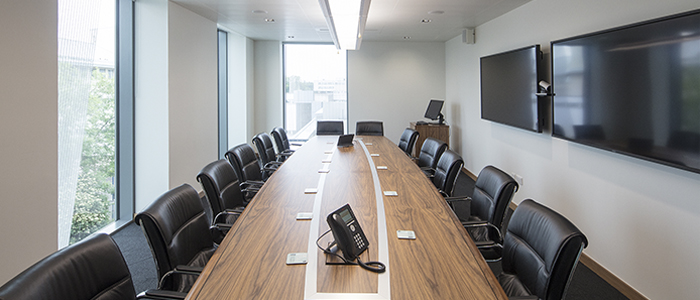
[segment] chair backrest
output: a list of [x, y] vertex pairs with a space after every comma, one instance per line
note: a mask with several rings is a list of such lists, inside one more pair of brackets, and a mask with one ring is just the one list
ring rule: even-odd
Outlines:
[[[197, 191], [191, 186], [187, 184], [183, 184], [164, 193], [135, 217], [135, 222], [141, 226], [151, 249], [154, 257], [159, 278], [163, 278], [165, 274], [179, 265], [186, 265], [200, 267], [204, 267], [216, 248], [212, 235], [209, 229], [209, 222], [203, 208]], [[171, 276], [172, 280], [164, 282], [163, 289], [181, 291], [187, 291], [196, 278], [192, 276]]]
[[245, 206], [244, 197], [240, 188], [239, 181], [231, 164], [226, 159], [220, 159], [209, 164], [203, 168], [197, 176], [197, 179], [202, 186], [211, 209], [211, 215], [207, 217], [212, 225], [215, 222], [214, 217], [221, 212], [227, 209], [233, 209]]
[[29, 300], [97, 299], [102, 300], [129, 300], [136, 299], [136, 295], [128, 267], [118, 247], [109, 235], [103, 233], [90, 236], [82, 241], [57, 251], [33, 265], [0, 287], [0, 299]]
[[356, 126], [355, 135], [379, 136], [384, 136], [383, 127], [383, 122], [379, 121], [357, 121]]
[[411, 155], [419, 134], [418, 132], [409, 128], [406, 128], [402, 134], [399, 141], [398, 146], [401, 149], [408, 155], [410, 156]]
[[441, 156], [436, 166], [433, 181], [434, 185], [448, 196], [452, 196], [454, 189], [456, 180], [464, 164], [462, 157], [458, 154], [451, 150], [446, 150]]
[[493, 166], [487, 166], [480, 171], [475, 184], [471, 202], [471, 215], [496, 226], [502, 228], [503, 219], [507, 208], [518, 188], [518, 184], [511, 176], [499, 169]]
[[241, 182], [250, 181], [262, 181], [263, 179], [260, 165], [253, 149], [250, 145], [244, 143], [236, 146], [230, 149], [226, 152], [225, 156], [229, 162], [233, 167], [237, 177]]
[[584, 234], [573, 224], [567, 219], [558, 213], [528, 198], [520, 203], [514, 212], [509, 222], [504, 240], [502, 266], [504, 272], [516, 274], [520, 282], [533, 294], [544, 300], [555, 299], [560, 299], [564, 296], [582, 249], [586, 247], [588, 242]]
[[281, 127], [275, 127], [271, 132], [273, 138], [279, 154], [280, 153], [290, 149], [290, 144], [285, 129]]
[[267, 133], [263, 132], [254, 136], [252, 141], [256, 148], [260, 161], [260, 165], [263, 166], [268, 163], [276, 160], [276, 153], [272, 141], [270, 137]]
[[344, 135], [344, 128], [343, 121], [318, 120], [317, 123], [316, 135]]
[[438, 161], [441, 156], [448, 148], [447, 144], [440, 140], [432, 138], [426, 138], [421, 148], [420, 153], [418, 159], [418, 167], [426, 167], [430, 168], [435, 169]]

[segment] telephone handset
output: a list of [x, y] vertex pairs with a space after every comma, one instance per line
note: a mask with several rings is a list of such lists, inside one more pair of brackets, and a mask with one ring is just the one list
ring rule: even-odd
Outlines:
[[339, 250], [341, 250], [345, 259], [352, 261], [356, 259], [364, 250], [366, 250], [369, 243], [352, 210], [348, 204], [347, 204], [333, 212], [327, 216], [327, 221], [332, 232]]

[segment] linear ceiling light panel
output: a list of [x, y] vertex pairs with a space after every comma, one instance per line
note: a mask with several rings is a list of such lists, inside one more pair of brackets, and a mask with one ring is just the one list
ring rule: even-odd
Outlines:
[[368, 14], [370, 4], [371, 0], [319, 0], [320, 5], [325, 17], [334, 43], [338, 49], [351, 50], [359, 49]]

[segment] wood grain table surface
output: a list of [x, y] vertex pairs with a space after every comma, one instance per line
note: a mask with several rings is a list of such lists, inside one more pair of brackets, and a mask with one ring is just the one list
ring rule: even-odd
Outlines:
[[[270, 177], [233, 226], [189, 293], [187, 299], [508, 299], [465, 230], [432, 184], [412, 161], [398, 147], [385, 137], [357, 136], [353, 148], [336, 148], [337, 136], [320, 136], [311, 139], [300, 148]], [[346, 203], [350, 204], [369, 241], [369, 247], [360, 257], [365, 261], [386, 259], [387, 272], [382, 274], [373, 273], [354, 265], [325, 265], [326, 255], [316, 247], [316, 239], [329, 229], [325, 219], [328, 214]], [[288, 253], [307, 253], [310, 264], [286, 265]], [[415, 240], [397, 239], [396, 230], [413, 230], [417, 236]], [[313, 220], [296, 220], [297, 213], [314, 213]], [[329, 233], [318, 242], [324, 246], [334, 239]], [[395, 191], [399, 196], [384, 196], [383, 191]], [[317, 189], [317, 193], [304, 193], [309, 188]]]

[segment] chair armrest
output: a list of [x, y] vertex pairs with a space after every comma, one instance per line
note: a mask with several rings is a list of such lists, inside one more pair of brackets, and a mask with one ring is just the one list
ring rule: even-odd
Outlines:
[[210, 229], [222, 231], [227, 231], [231, 228], [233, 224], [221, 223], [216, 223], [212, 225], [211, 224]]
[[173, 291], [153, 289], [150, 289], [138, 294], [137, 299], [161, 300], [186, 299], [187, 293]]
[[223, 216], [230, 215], [240, 215], [242, 212], [242, 210], [227, 209], [227, 210], [219, 212], [214, 218], [215, 222], [217, 222], [217, 220], [221, 220], [219, 218]]
[[465, 196], [455, 196], [453, 197], [445, 197], [445, 199], [452, 209], [458, 218], [466, 220], [471, 214], [471, 201], [472, 201], [471, 197]]
[[230, 230], [232, 226], [232, 224], [220, 223], [215, 223], [209, 227], [210, 232], [214, 241], [216, 244], [220, 244]]
[[299, 143], [290, 143], [291, 146], [299, 146], [299, 147], [303, 146], [303, 144]]
[[199, 275], [203, 270], [203, 267], [190, 266], [186, 265], [179, 265], [175, 267], [174, 271], [181, 274], [195, 275]]
[[485, 226], [489, 225], [487, 221], [463, 221], [461, 222], [464, 227], [472, 227]]
[[267, 165], [266, 166], [261, 169], [261, 170], [264, 174], [264, 172], [269, 172], [271, 173], [276, 171], [277, 169], [277, 167], [271, 167]]
[[471, 202], [471, 197], [467, 196], [456, 196], [452, 197], [445, 197], [445, 200], [448, 202], [465, 201]]
[[162, 288], [163, 284], [167, 278], [173, 275], [180, 275], [199, 276], [199, 275], [203, 269], [202, 267], [196, 267], [184, 265], [179, 265], [174, 268], [174, 269], [169, 271], [160, 278], [157, 288], [160, 289]]
[[[475, 242], [476, 245], [482, 255], [482, 256], [487, 263], [492, 263], [496, 262], [501, 261], [502, 257], [502, 251], [503, 247], [501, 244], [490, 241], [483, 241], [479, 242]], [[496, 249], [498, 250], [486, 251], [490, 249]]]
[[215, 219], [220, 216], [223, 215], [240, 215], [242, 212], [242, 210], [238, 209], [227, 209], [225, 210], [220, 212], [216, 215]]
[[244, 210], [246, 208], [242, 207], [238, 207], [234, 209], [226, 209], [225, 212], [232, 214], [241, 214]]
[[253, 193], [253, 194], [258, 192], [260, 189], [260, 187], [248, 187], [240, 190], [243, 192], [248, 192]]
[[435, 170], [431, 168], [427, 167], [420, 167], [421, 171], [429, 178], [433, 178], [434, 176]]
[[499, 240], [498, 242], [499, 242], [503, 241], [503, 237], [501, 232], [499, 228], [493, 224], [489, 223], [485, 221], [465, 221], [467, 222], [462, 222], [462, 224], [465, 228], [484, 227], [488, 227], [492, 228], [497, 232]]
[[501, 248], [497, 245], [501, 245], [499, 244], [498, 244], [493, 241], [476, 241], [474, 242], [478, 249], [479, 248], [483, 248], [485, 249], [490, 248], [497, 247]]
[[286, 152], [286, 149], [285, 151], [277, 154], [277, 156], [281, 156], [288, 157], [292, 155], [294, 153], [292, 152]]
[[257, 189], [258, 189], [264, 185], [264, 182], [262, 181], [244, 181], [239, 184], [242, 189], [250, 188]]

